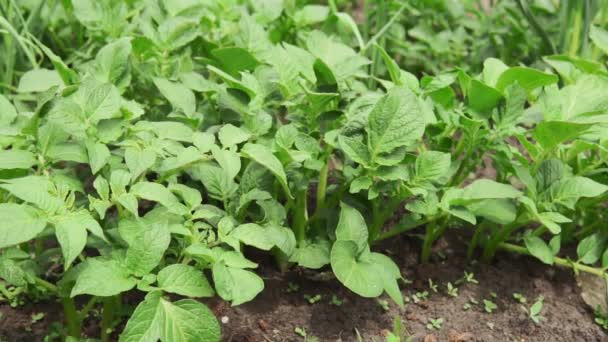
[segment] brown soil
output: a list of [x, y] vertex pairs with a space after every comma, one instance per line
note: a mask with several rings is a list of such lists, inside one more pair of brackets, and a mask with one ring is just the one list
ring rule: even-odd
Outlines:
[[[468, 264], [461, 251], [465, 250], [463, 239], [454, 234], [449, 234], [449, 239], [438, 241], [435, 252], [436, 260], [426, 266], [418, 264], [419, 242], [409, 238], [400, 238], [377, 248], [390, 255], [400, 266], [405, 278], [415, 280], [412, 284], [402, 286], [404, 295], [410, 298], [417, 292], [428, 291], [428, 298], [416, 304], [411, 301], [402, 309], [390, 302], [388, 310], [383, 309], [377, 300], [360, 298], [350, 292], [335, 280], [329, 279], [319, 280], [317, 272], [308, 274], [298, 269], [281, 275], [269, 260], [259, 260], [262, 264], [259, 272], [265, 279], [265, 290], [252, 302], [234, 308], [217, 299], [207, 302], [222, 322], [223, 340], [236, 342], [281, 341], [306, 341], [294, 331], [297, 327], [305, 330], [309, 337], [316, 337], [318, 341], [357, 341], [357, 332], [361, 337], [360, 341], [385, 341], [384, 337], [392, 328], [395, 317], [402, 320], [403, 326], [413, 341], [447, 341], [452, 342], [463, 341], [608, 341], [608, 337], [593, 321], [593, 314], [583, 302], [571, 271], [544, 266], [531, 258], [502, 254], [498, 255], [496, 264], [488, 265], [476, 263]], [[49, 332], [51, 323], [61, 317], [58, 303], [45, 303], [13, 309], [0, 305], [0, 341], [42, 341]], [[513, 296], [516, 291], [527, 298], [527, 308], [540, 295], [544, 296], [544, 306], [541, 313], [542, 319], [540, 324], [533, 323]], [[464, 282], [458, 286], [459, 290], [457, 298], [446, 295], [447, 282], [454, 284], [461, 280], [465, 270], [474, 274], [478, 284]], [[443, 318], [444, 322], [440, 330], [429, 330], [426, 325], [431, 318]], [[492, 313], [484, 312], [483, 299], [489, 299], [499, 307]], [[31, 313], [46, 312], [42, 321], [31, 324]], [[314, 304], [309, 304], [304, 295], [320, 295], [321, 299]], [[479, 302], [466, 311], [463, 307], [471, 298]], [[429, 289], [428, 278], [439, 287], [437, 293]], [[334, 295], [343, 303], [339, 305], [329, 304]], [[297, 291], [288, 292], [290, 282], [300, 287]]]

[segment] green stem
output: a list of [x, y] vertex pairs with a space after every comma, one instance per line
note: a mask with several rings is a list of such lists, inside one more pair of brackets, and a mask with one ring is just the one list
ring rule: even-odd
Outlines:
[[53, 284], [43, 279], [39, 278], [35, 277], [37, 278], [34, 278], [34, 282], [39, 286], [44, 288], [51, 292], [57, 293], [58, 291], [58, 287]]
[[529, 10], [525, 8], [521, 0], [516, 0], [516, 3], [519, 9], [522, 13], [530, 25], [536, 32], [538, 34], [546, 48], [550, 54], [555, 54], [556, 50], [554, 45], [549, 37], [547, 33], [538, 22], [534, 16]]
[[78, 312], [77, 312], [74, 300], [71, 298], [62, 298], [62, 303], [68, 331], [68, 336], [74, 337], [79, 339], [81, 335], [81, 331], [80, 318]]
[[79, 315], [79, 321], [81, 322], [85, 320], [87, 318], [89, 313], [97, 303], [99, 299], [98, 297], [92, 297], [82, 309], [80, 310]]
[[436, 219], [435, 217], [431, 217], [421, 221], [414, 221], [408, 222], [390, 230], [390, 231], [384, 233], [378, 236], [374, 241], [375, 243], [395, 236], [406, 232], [422, 226], [428, 224]]
[[[554, 263], [559, 266], [571, 268], [575, 271], [581, 271], [603, 277], [608, 275], [605, 270], [578, 263], [574, 261], [558, 257], [554, 257]], [[497, 246], [501, 249], [510, 252], [531, 256], [531, 254], [526, 248], [516, 245], [508, 243], [501, 243]]]
[[520, 222], [522, 218], [518, 218], [515, 222], [504, 226], [496, 233], [492, 237], [486, 246], [485, 246], [482, 258], [484, 262], [489, 262], [494, 256], [499, 245], [503, 242], [515, 231], [520, 227], [527, 222]]
[[315, 214], [319, 213], [324, 209], [326, 197], [328, 176], [329, 172], [329, 163], [331, 155], [331, 148], [328, 148], [327, 155], [325, 163], [319, 174], [319, 179], [317, 189], [317, 196]]
[[115, 305], [116, 301], [116, 297], [105, 297], [103, 300], [103, 307], [101, 323], [101, 342], [110, 342], [110, 335], [114, 313]]
[[483, 221], [485, 222], [481, 224], [476, 227], [474, 234], [471, 240], [467, 250], [467, 259], [470, 260], [473, 258], [473, 254], [479, 242], [479, 240], [486, 228], [486, 221]]
[[296, 239], [299, 245], [305, 240], [306, 236], [306, 226], [308, 221], [307, 204], [307, 193], [306, 189], [298, 191], [296, 195], [295, 203], [295, 207], [294, 222], [293, 228]]
[[375, 240], [378, 235], [382, 225], [383, 225], [384, 221], [382, 213], [380, 209], [380, 203], [383, 202], [379, 199], [372, 202], [372, 222], [369, 228], [368, 233], [369, 231], [368, 238], [368, 242], [371, 243]]
[[431, 253], [432, 246], [434, 241], [433, 238], [435, 231], [435, 229], [437, 226], [436, 222], [432, 222], [432, 223], [426, 226], [426, 230], [422, 247], [421, 256], [421, 261], [422, 263], [426, 263], [429, 261]]

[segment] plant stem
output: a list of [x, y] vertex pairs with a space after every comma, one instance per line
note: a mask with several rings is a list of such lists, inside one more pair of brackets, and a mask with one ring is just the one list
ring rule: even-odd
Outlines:
[[326, 160], [324, 165], [320, 172], [318, 184], [317, 189], [317, 199], [316, 203], [315, 216], [319, 213], [324, 209], [326, 197], [328, 176], [329, 172], [329, 165], [331, 154], [331, 147], [328, 147]]
[[68, 331], [68, 336], [74, 337], [79, 339], [81, 335], [81, 331], [80, 318], [78, 312], [77, 312], [74, 300], [71, 298], [61, 298]]
[[447, 217], [445, 217], [440, 224], [438, 220], [428, 225], [425, 235], [421, 253], [421, 262], [426, 264], [429, 260], [431, 255], [432, 246], [437, 239], [443, 235], [448, 226]]
[[485, 220], [484, 223], [481, 224], [476, 227], [473, 237], [472, 237], [469, 245], [467, 251], [467, 259], [470, 260], [473, 258], [473, 254], [479, 242], [479, 240], [486, 228]]
[[113, 319], [116, 300], [116, 297], [105, 297], [103, 300], [103, 307], [101, 325], [101, 342], [110, 342], [110, 334]]
[[429, 223], [437, 219], [433, 217], [420, 221], [413, 221], [402, 225], [396, 228], [391, 229], [391, 230], [380, 235], [373, 242], [378, 242], [395, 236], [400, 234], [414, 229]]
[[297, 242], [299, 246], [303, 240], [304, 241], [306, 237], [306, 226], [308, 221], [307, 204], [307, 193], [306, 189], [302, 190], [299, 190], [296, 195], [295, 204], [295, 209], [293, 229]]
[[503, 226], [498, 232], [493, 235], [487, 245], [485, 246], [482, 258], [483, 262], [489, 262], [493, 258], [500, 243], [504, 242], [512, 233], [520, 227], [527, 223], [526, 219], [520, 216], [513, 223]]
[[[558, 257], [554, 257], [554, 263], [559, 266], [571, 268], [575, 271], [581, 271], [603, 277], [608, 275], [605, 270], [578, 263], [574, 261]], [[526, 248], [516, 245], [508, 243], [499, 243], [498, 248], [506, 251], [531, 256], [531, 254]]]

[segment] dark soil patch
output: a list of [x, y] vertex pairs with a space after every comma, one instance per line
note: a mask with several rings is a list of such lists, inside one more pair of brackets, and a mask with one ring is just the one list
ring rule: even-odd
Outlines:
[[[299, 327], [320, 341], [357, 341], [357, 331], [363, 341], [385, 341], [384, 337], [392, 328], [395, 317], [401, 319], [413, 341], [519, 341], [568, 341], [608, 341], [608, 337], [593, 321], [593, 314], [582, 301], [579, 290], [571, 271], [545, 266], [530, 258], [504, 254], [498, 255], [497, 262], [491, 265], [476, 263], [468, 264], [464, 255], [464, 238], [450, 233], [448, 238], [437, 242], [435, 260], [427, 265], [418, 265], [419, 242], [409, 238], [398, 238], [377, 248], [390, 255], [400, 266], [405, 278], [415, 280], [411, 285], [402, 286], [404, 296], [410, 297], [419, 292], [428, 291], [428, 299], [415, 303], [411, 301], [401, 310], [387, 298], [380, 298], [389, 302], [389, 310], [384, 310], [377, 300], [358, 297], [331, 278], [331, 272], [320, 273], [295, 270], [282, 274], [275, 269], [271, 260], [261, 260], [259, 272], [265, 279], [265, 290], [253, 301], [234, 308], [216, 298], [207, 302], [222, 322], [223, 340], [235, 342], [292, 341], [305, 341], [294, 330]], [[61, 319], [61, 309], [57, 302], [30, 304], [14, 310], [6, 305], [0, 307], [0, 341], [43, 341], [49, 332], [52, 323]], [[512, 294], [516, 292], [526, 296], [528, 308], [540, 294], [545, 297], [541, 325], [533, 324]], [[459, 285], [458, 297], [447, 296], [446, 283], [456, 284], [466, 271], [473, 273], [478, 284], [465, 282]], [[442, 317], [444, 322], [440, 330], [431, 331], [427, 327], [428, 320]], [[492, 313], [485, 313], [483, 303], [484, 298], [497, 304], [498, 308]], [[40, 312], [46, 313], [41, 321], [32, 324], [31, 315]], [[316, 304], [310, 304], [304, 296], [322, 296]], [[466, 310], [462, 307], [472, 299], [480, 303]], [[439, 287], [437, 293], [429, 289], [428, 278]], [[288, 291], [290, 283], [299, 286], [298, 291]], [[95, 328], [91, 327], [84, 332], [95, 336]], [[342, 305], [330, 304], [334, 295]]]
[[[389, 301], [390, 309], [386, 312], [375, 299], [365, 299], [354, 295], [334, 280], [317, 281], [295, 271], [282, 275], [270, 267], [260, 270], [265, 276], [266, 289], [254, 301], [237, 307], [221, 305], [217, 308], [218, 317], [228, 321], [222, 325], [224, 341], [304, 341], [295, 332], [296, 326], [322, 341], [357, 341], [357, 331], [364, 341], [385, 341], [384, 335], [392, 329], [394, 317], [400, 317], [413, 341], [552, 341], [608, 341], [608, 337], [593, 321], [593, 314], [581, 299], [580, 292], [570, 271], [546, 266], [530, 258], [503, 254], [498, 255], [497, 262], [491, 265], [475, 263], [467, 264], [465, 256], [458, 253], [467, 249], [457, 235], [440, 241], [435, 250], [446, 257], [427, 265], [418, 264], [419, 242], [406, 239], [381, 246], [400, 266], [404, 277], [415, 280], [411, 285], [403, 286], [403, 294], [410, 297], [418, 292], [429, 291], [428, 299], [415, 304], [411, 302], [402, 310]], [[533, 323], [512, 295], [516, 292], [526, 296], [528, 308], [540, 294], [545, 297], [541, 325]], [[465, 270], [474, 274], [478, 284], [463, 282], [456, 297], [447, 296], [447, 282], [454, 284], [462, 278]], [[429, 319], [444, 318], [441, 330], [431, 331], [426, 327]], [[485, 313], [483, 299], [494, 301], [498, 307], [493, 313]], [[312, 305], [305, 299], [305, 295], [320, 295], [322, 300]], [[471, 298], [480, 303], [465, 311], [463, 307]], [[344, 303], [339, 306], [330, 304], [333, 294]], [[428, 278], [439, 287], [437, 294], [429, 288]], [[301, 288], [296, 292], [287, 291], [290, 282]]]

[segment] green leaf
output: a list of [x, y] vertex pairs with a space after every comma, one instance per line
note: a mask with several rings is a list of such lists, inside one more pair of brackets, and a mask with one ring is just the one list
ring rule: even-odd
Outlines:
[[220, 129], [218, 133], [218, 137], [221, 143], [225, 148], [239, 144], [248, 140], [251, 136], [251, 134], [241, 128], [235, 126], [231, 124], [226, 124]]
[[257, 59], [246, 50], [238, 47], [226, 47], [212, 50], [211, 53], [222, 66], [224, 71], [228, 72], [234, 76], [238, 76], [241, 71], [253, 71], [260, 63]]
[[337, 241], [352, 241], [358, 246], [358, 252], [361, 252], [368, 244], [368, 229], [365, 220], [358, 210], [342, 202], [340, 205], [341, 210], [338, 223], [335, 232]]
[[271, 234], [273, 233], [268, 229], [257, 224], [251, 223], [248, 223], [237, 226], [229, 235], [247, 245], [253, 246], [259, 249], [266, 250], [270, 250], [275, 244]]
[[347, 137], [339, 134], [338, 139], [340, 147], [349, 158], [354, 161], [365, 166], [369, 166], [371, 163], [371, 157], [367, 147], [361, 140], [355, 137]]
[[543, 72], [535, 69], [524, 67], [518, 67], [520, 66], [510, 68], [502, 73], [498, 79], [495, 87], [498, 91], [503, 92], [510, 85], [515, 82], [516, 82], [527, 91], [529, 92], [537, 88], [550, 85], [558, 82], [559, 78], [553, 74]]
[[226, 173], [229, 178], [233, 179], [237, 176], [240, 171], [241, 167], [241, 160], [239, 154], [230, 150], [221, 149], [215, 145], [210, 149], [214, 158]]
[[499, 91], [492, 87], [488, 86], [477, 80], [472, 80], [468, 96], [468, 103], [471, 108], [485, 117], [489, 117], [488, 113], [498, 105], [503, 96]]
[[589, 178], [579, 176], [575, 176], [561, 182], [557, 193], [554, 198], [558, 201], [576, 200], [582, 197], [597, 197], [608, 191], [608, 186], [594, 181]]
[[95, 59], [94, 72], [94, 76], [100, 81], [106, 83], [112, 83], [120, 89], [124, 89], [129, 85], [131, 78], [129, 64], [129, 58], [132, 48], [131, 43], [131, 39], [127, 37], [123, 37], [108, 44], [99, 50]]
[[383, 292], [384, 286], [384, 280], [382, 276], [379, 276], [377, 267], [368, 260], [358, 260], [358, 247], [356, 243], [352, 241], [336, 241], [333, 246], [331, 252], [331, 266], [334, 273], [340, 282], [352, 291], [360, 296], [370, 298], [379, 296]]
[[425, 123], [418, 100], [412, 91], [405, 87], [401, 86], [397, 86], [392, 88], [378, 101], [369, 114], [369, 124], [368, 129], [370, 154], [373, 161], [380, 153], [388, 153], [399, 147], [407, 146], [422, 137], [424, 131]]
[[318, 269], [330, 263], [330, 245], [328, 241], [324, 240], [314, 243], [308, 243], [295, 249], [289, 260], [290, 262], [294, 262], [303, 267], [311, 269]]
[[0, 150], [0, 169], [28, 169], [37, 164], [37, 161], [33, 153], [27, 151], [21, 150]]
[[17, 91], [21, 93], [42, 92], [46, 91], [54, 86], [63, 87], [64, 84], [60, 76], [57, 71], [42, 68], [40, 69], [35, 69], [28, 71], [21, 76], [17, 90]]
[[293, 198], [287, 182], [287, 177], [280, 161], [277, 159], [269, 148], [263, 145], [248, 143], [242, 148], [241, 153], [247, 158], [251, 159], [266, 168], [277, 177], [286, 194], [291, 198]]
[[191, 266], [180, 264], [173, 264], [162, 269], [157, 276], [157, 282], [159, 287], [165, 291], [189, 297], [210, 297], [214, 295], [214, 292], [202, 272]]
[[463, 189], [463, 194], [462, 198], [466, 200], [475, 200], [491, 198], [517, 198], [523, 194], [512, 186], [507, 184], [499, 183], [489, 179], [480, 179], [475, 181]]
[[161, 93], [171, 104], [174, 108], [180, 110], [188, 117], [193, 117], [196, 111], [196, 101], [194, 93], [190, 89], [179, 83], [172, 82], [166, 79], [156, 77], [158, 78], [154, 78], [154, 83]]
[[71, 291], [71, 297], [83, 294], [87, 294], [95, 296], [107, 297], [116, 295], [131, 290], [136, 284], [136, 280], [130, 276], [129, 272], [115, 260], [110, 260], [99, 257], [97, 258], [90, 258], [85, 261], [80, 272], [77, 277], [76, 282]]
[[4, 95], [0, 94], [0, 127], [7, 125], [9, 125], [14, 121], [18, 114], [15, 108]]
[[97, 221], [93, 219], [87, 211], [83, 210], [82, 211], [74, 212], [61, 215], [53, 222], [55, 227], [55, 233], [61, 248], [64, 258], [64, 266], [66, 271], [83, 250], [87, 241], [87, 229], [100, 238], [105, 239], [103, 232]]
[[143, 276], [147, 274], [155, 268], [163, 258], [164, 254], [168, 247], [171, 239], [169, 228], [166, 221], [164, 222], [148, 222], [148, 224], [141, 224], [134, 226], [137, 230], [132, 233], [132, 237], [129, 242], [129, 248], [127, 249], [125, 262], [130, 272], [139, 276]]
[[608, 55], [608, 32], [607, 30], [596, 25], [591, 25], [590, 27], [589, 36], [593, 43], [601, 50]]
[[225, 170], [209, 162], [198, 163], [196, 168], [192, 170], [193, 176], [201, 181], [211, 197], [222, 201], [226, 201], [234, 195], [238, 189], [238, 186]]
[[554, 259], [554, 255], [551, 248], [540, 238], [536, 236], [532, 235], [528, 235], [524, 237], [524, 242], [528, 250], [533, 256], [537, 258], [541, 261], [546, 264], [553, 265]]
[[566, 142], [579, 137], [593, 125], [561, 121], [543, 121], [537, 125], [532, 134], [535, 140], [545, 149], [551, 149], [562, 143]]
[[29, 176], [25, 177], [7, 180], [4, 180], [4, 184], [0, 184], [0, 188], [7, 190], [16, 197], [26, 202], [34, 204], [41, 209], [49, 213], [53, 213], [65, 206], [63, 200], [56, 195], [56, 190], [54, 184], [46, 178], [41, 176]]
[[426, 151], [421, 153], [416, 160], [415, 168], [416, 172], [416, 179], [422, 180], [438, 182], [444, 179], [448, 175], [450, 171], [451, 157], [449, 153], [446, 153], [434, 151]]
[[91, 169], [91, 173], [96, 174], [100, 170], [106, 165], [110, 158], [110, 152], [108, 148], [105, 144], [99, 143], [88, 143], [86, 144], [89, 162]]
[[538, 215], [539, 221], [553, 234], [558, 234], [561, 232], [561, 228], [558, 223], [567, 223], [572, 222], [570, 219], [556, 212], [543, 212]]
[[149, 182], [139, 182], [132, 186], [130, 193], [140, 198], [159, 203], [165, 207], [171, 212], [180, 215], [185, 214], [188, 210], [178, 199], [174, 194], [161, 184]]
[[90, 77], [83, 81], [78, 90], [71, 98], [79, 105], [84, 115], [91, 124], [97, 124], [100, 120], [115, 118], [119, 113], [121, 102], [121, 97], [117, 88], [113, 85], [109, 83], [101, 83]]
[[161, 298], [161, 305], [163, 306], [165, 322], [161, 331], [161, 341], [190, 342], [206, 341], [213, 342], [219, 342], [221, 335], [220, 325], [212, 311], [201, 303], [191, 299], [186, 299], [171, 303]]
[[606, 243], [608, 239], [608, 235], [603, 232], [597, 232], [587, 237], [580, 241], [577, 247], [577, 251], [578, 261], [585, 264], [593, 264], [597, 262], [601, 257], [606, 247]]
[[172, 303], [161, 297], [161, 291], [156, 291], [148, 294], [145, 300], [138, 305], [120, 337], [119, 342], [138, 342], [159, 341], [192, 342], [203, 341], [220, 342], [220, 328], [219, 323], [212, 312], [204, 305], [196, 301], [189, 299], [182, 300]]
[[26, 205], [22, 205], [11, 203], [0, 203], [0, 217], [3, 217], [0, 221], [0, 248], [4, 248], [31, 240], [41, 233], [46, 226], [46, 221], [38, 216], [37, 211]]
[[219, 262], [214, 264], [212, 270], [215, 287], [218, 294], [221, 298], [227, 301], [232, 301], [232, 305], [235, 306], [250, 301], [254, 298], [263, 290], [264, 286], [263, 280], [254, 273], [246, 270], [231, 267], [227, 267], [224, 263]]
[[151, 168], [155, 164], [156, 160], [156, 153], [152, 149], [148, 148], [141, 150], [134, 148], [127, 148], [125, 151], [125, 161], [129, 170], [131, 174], [132, 180], [134, 181], [147, 170]]
[[140, 302], [129, 319], [119, 339], [120, 342], [139, 342], [158, 341], [161, 336], [161, 331], [163, 327], [165, 318], [164, 313], [160, 308], [161, 293], [159, 290], [148, 294], [144, 301]]

